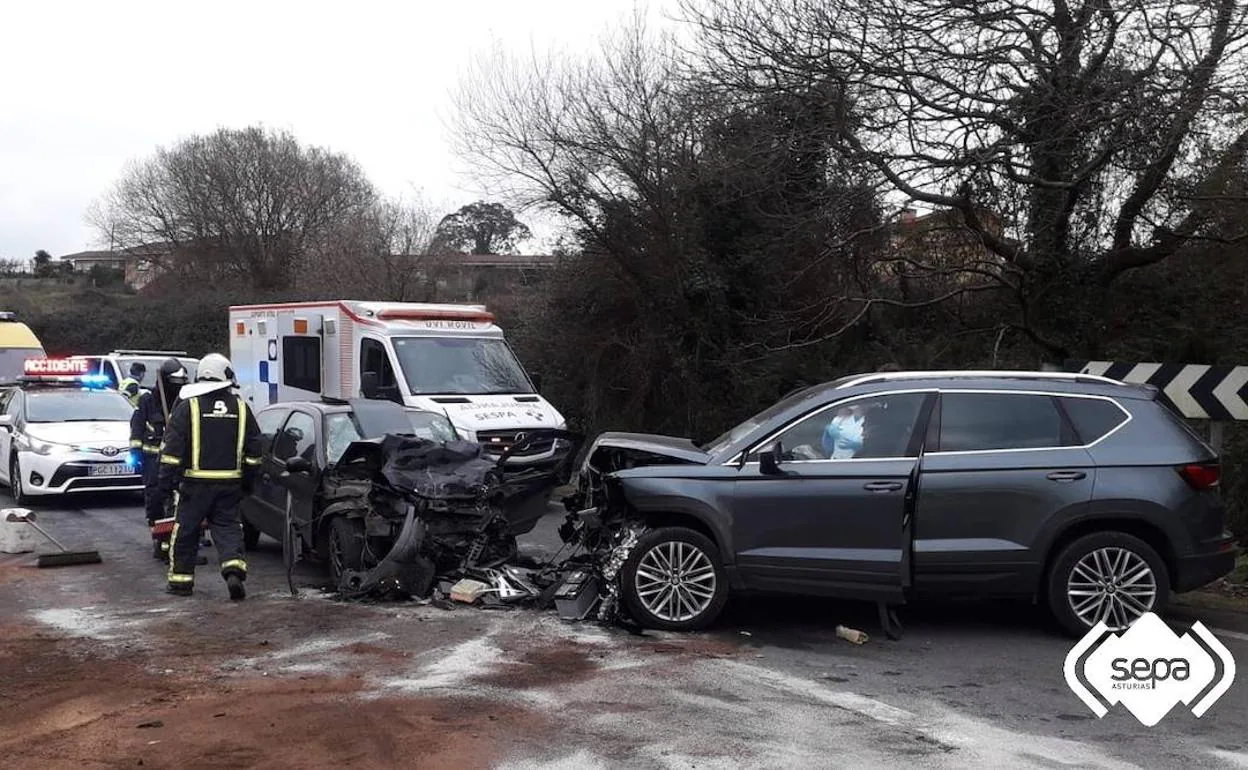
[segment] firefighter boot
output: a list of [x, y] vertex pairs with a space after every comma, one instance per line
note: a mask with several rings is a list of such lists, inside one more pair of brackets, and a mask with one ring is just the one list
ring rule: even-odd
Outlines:
[[229, 594], [231, 600], [238, 601], [245, 599], [246, 595], [244, 580], [237, 572], [230, 572], [226, 577], [226, 581]]

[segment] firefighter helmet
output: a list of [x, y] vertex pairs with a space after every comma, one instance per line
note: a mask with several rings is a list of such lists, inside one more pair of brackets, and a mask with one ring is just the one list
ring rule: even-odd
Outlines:
[[159, 371], [160, 378], [173, 385], [181, 386], [187, 383], [188, 379], [188, 375], [182, 363], [175, 358], [170, 357], [164, 360], [161, 365]]
[[210, 353], [200, 360], [197, 368], [196, 381], [200, 382], [209, 381], [227, 383], [235, 383], [235, 376], [230, 362], [225, 356], [215, 353]]

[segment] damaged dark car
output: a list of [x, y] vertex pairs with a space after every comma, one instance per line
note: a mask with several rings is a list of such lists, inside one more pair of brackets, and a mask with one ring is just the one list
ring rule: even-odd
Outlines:
[[[332, 586], [347, 595], [424, 597], [430, 593], [435, 577], [500, 569], [516, 558], [516, 535], [529, 531], [547, 508], [552, 489], [567, 479], [569, 459], [579, 445], [579, 436], [562, 431], [534, 431], [533, 441], [564, 438], [567, 451], [541, 464], [510, 465], [475, 442], [461, 441], [445, 416], [380, 400], [359, 399], [348, 402], [305, 402], [274, 405], [256, 415], [266, 442], [261, 478], [243, 507], [247, 545], [254, 548], [262, 531], [288, 547], [288, 564], [298, 556], [313, 556], [326, 564]], [[508, 451], [524, 450], [519, 444]]]
[[642, 626], [670, 630], [693, 630], [713, 623], [731, 592], [806, 594], [875, 602], [888, 635], [899, 632], [895, 606], [919, 597], [1018, 597], [1045, 606], [1065, 632], [1080, 636], [1100, 621], [1118, 631], [1146, 612], [1162, 612], [1171, 593], [1202, 587], [1233, 569], [1235, 550], [1218, 490], [1219, 456], [1159, 401], [1156, 390], [1091, 376], [1040, 372], [898, 372], [850, 377], [798, 391], [705, 445], [679, 438], [623, 433], [602, 433], [585, 452], [561, 534], [565, 542], [583, 547], [602, 594], [599, 614], [623, 613]]

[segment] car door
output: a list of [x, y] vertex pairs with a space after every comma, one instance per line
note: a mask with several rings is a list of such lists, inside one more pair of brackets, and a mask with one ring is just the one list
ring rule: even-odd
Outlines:
[[254, 482], [252, 493], [245, 498], [242, 505], [243, 513], [251, 524], [264, 533], [272, 537], [279, 538], [284, 528], [284, 522], [281, 511], [275, 509], [272, 502], [278, 495], [271, 489], [273, 482], [275, 464], [272, 457], [276, 437], [290, 415], [290, 409], [285, 407], [261, 409], [255, 416], [262, 436], [261, 443], [262, 458], [260, 472]]
[[945, 390], [930, 424], [915, 517], [914, 565], [916, 589], [922, 593], [1032, 593], [1044, 559], [1033, 547], [1057, 517], [1076, 516], [1090, 502], [1096, 473], [1094, 463], [1052, 395], [1038, 392]]
[[[908, 527], [912, 485], [917, 482], [921, 429], [935, 402], [935, 391], [913, 391], [865, 396], [841, 401], [808, 414], [761, 442], [748, 456], [733, 490], [733, 536], [737, 569], [746, 587], [753, 590], [795, 592], [892, 602], [902, 601], [908, 580], [910, 537]], [[860, 410], [861, 444], [847, 449], [821, 445], [829, 425], [852, 406]], [[779, 443], [782, 453], [776, 468], [769, 472], [757, 453]]]
[[272, 536], [281, 539], [285, 530], [286, 497], [288, 488], [294, 496], [296, 519], [306, 522], [310, 515], [311, 494], [313, 478], [318, 477], [319, 473], [283, 476], [286, 462], [295, 457], [303, 457], [309, 460], [315, 471], [319, 466], [318, 437], [319, 419], [310, 412], [294, 408], [275, 438], [271, 455], [263, 462], [264, 501], [269, 521], [268, 526], [273, 527], [275, 532]]
[[7, 424], [0, 428], [0, 475], [8, 484], [9, 480], [10, 459], [13, 443], [13, 435], [16, 428], [15, 422], [17, 410], [19, 406], [20, 392], [16, 389], [6, 389], [0, 392], [0, 413], [7, 417]]

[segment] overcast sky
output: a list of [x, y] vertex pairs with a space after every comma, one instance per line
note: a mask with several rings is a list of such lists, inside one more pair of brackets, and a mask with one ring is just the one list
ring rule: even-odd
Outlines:
[[[143, 0], [39, 0], [27, 3], [7, 2], [0, 16], [0, 258], [30, 258], [38, 248], [57, 256], [97, 246], [97, 234], [84, 223], [85, 209], [117, 179], [126, 163], [194, 133], [258, 123], [291, 130], [305, 143], [322, 145], [352, 155], [384, 193], [410, 195], [416, 189], [445, 213], [482, 196], [446, 143], [449, 91], [472, 59], [496, 43], [517, 50], [590, 47], [599, 33], [631, 12], [636, 0], [387, 0], [338, 1], [230, 0], [190, 3]], [[645, 4], [656, 18], [674, 3], [651, 0]]]

